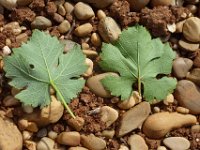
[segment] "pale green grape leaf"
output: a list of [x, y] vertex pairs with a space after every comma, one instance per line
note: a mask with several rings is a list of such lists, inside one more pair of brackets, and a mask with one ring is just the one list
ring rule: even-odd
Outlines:
[[132, 85], [135, 81], [134, 82], [132, 78], [119, 77], [113, 76], [109, 76], [106, 78], [102, 79], [102, 82], [106, 89], [107, 89], [112, 92], [111, 93], [111, 94], [117, 96], [121, 96], [122, 99], [126, 99], [128, 94], [129, 96], [132, 91]]
[[[10, 86], [11, 85], [19, 89], [25, 89], [15, 96], [26, 105], [31, 105], [35, 107], [40, 106], [42, 107], [48, 105], [50, 102], [50, 85], [54, 84], [60, 92], [67, 103], [73, 98], [76, 97], [77, 93], [80, 92], [86, 81], [77, 78], [86, 71], [87, 67], [85, 64], [85, 57], [81, 50], [80, 46], [76, 45], [66, 54], [63, 53], [65, 47], [59, 41], [56, 37], [52, 37], [48, 34], [38, 30], [34, 30], [32, 36], [29, 41], [25, 44], [18, 48], [13, 49], [13, 54], [4, 58], [4, 69], [6, 73], [6, 77], [11, 78]], [[60, 97], [57, 98], [60, 99]]]
[[[144, 89], [145, 89], [144, 92], [144, 97], [146, 97], [146, 100], [149, 101], [153, 100], [154, 99], [160, 100], [164, 98], [162, 97], [167, 97], [168, 93], [172, 93], [175, 87], [176, 87], [177, 81], [176, 79], [172, 78], [162, 77], [164, 78], [158, 79], [154, 78], [148, 79], [143, 81]], [[155, 87], [157, 88], [154, 88]]]
[[[129, 98], [132, 92], [133, 88], [134, 83], [138, 82], [138, 86], [141, 83], [145, 84], [145, 82], [152, 78], [156, 80], [157, 75], [162, 74], [166, 75], [171, 73], [173, 59], [175, 58], [175, 54], [168, 44], [169, 43], [163, 44], [160, 39], [152, 39], [150, 33], [142, 26], [136, 25], [138, 26], [130, 27], [123, 31], [118, 40], [112, 44], [104, 44], [102, 48], [102, 52], [100, 56], [102, 61], [99, 64], [104, 71], [110, 71], [118, 73], [122, 77], [126, 84], [120, 82], [121, 87], [118, 87], [119, 83], [119, 80], [114, 82], [111, 78], [115, 78], [109, 76], [105, 77], [102, 81], [103, 85], [115, 96], [121, 96], [122, 101]], [[171, 90], [166, 90], [157, 97], [158, 93], [153, 93], [150, 98], [148, 94], [144, 95], [145, 99], [149, 100], [155, 98], [164, 99], [165, 97]], [[166, 85], [166, 89], [170, 89], [175, 88], [171, 83], [168, 88]], [[155, 89], [160, 87], [151, 86], [151, 88]], [[149, 90], [144, 87], [144, 94], [145, 90]], [[169, 82], [173, 82], [170, 79]], [[119, 90], [118, 88], [122, 89], [124, 90]]]

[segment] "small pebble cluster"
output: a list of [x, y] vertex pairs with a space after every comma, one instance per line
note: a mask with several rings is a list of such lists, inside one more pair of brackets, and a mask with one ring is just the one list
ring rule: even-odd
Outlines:
[[[200, 92], [199, 88], [200, 84], [200, 0], [80, 0], [0, 0], [0, 149], [5, 150], [100, 150], [108, 149], [111, 150], [165, 150], [169, 149], [174, 150], [200, 150]], [[61, 102], [56, 99], [54, 90], [50, 89], [52, 101], [50, 105], [41, 109], [22, 105], [14, 96], [19, 93], [19, 90], [9, 87], [3, 73], [3, 57], [12, 54], [12, 48], [18, 47], [29, 39], [34, 29], [43, 30], [53, 36], [57, 36], [65, 46], [64, 52], [68, 52], [75, 42], [80, 44], [83, 52], [86, 56], [85, 64], [88, 66], [88, 70], [82, 75], [86, 80], [86, 84], [85, 88], [91, 93], [80, 93], [85, 96], [80, 96], [72, 101], [71, 107], [78, 114], [75, 119], [68, 117]], [[137, 91], [133, 91], [132, 95], [129, 99], [122, 101], [117, 97], [113, 97], [110, 92], [105, 89], [100, 81], [105, 77], [109, 75], [119, 76], [115, 73], [104, 73], [98, 68], [99, 55], [103, 42], [110, 43], [116, 42], [123, 29], [136, 24], [140, 24], [145, 26], [154, 37], [159, 37], [164, 42], [169, 42], [171, 46], [176, 53], [176, 58], [173, 62], [173, 68], [171, 76], [175, 77], [179, 81], [173, 94], [169, 94], [164, 101], [144, 102], [142, 98]], [[93, 130], [93, 132], [85, 132], [84, 128], [91, 130], [93, 122], [90, 124], [85, 120], [85, 116], [97, 117], [99, 124], [101, 123], [103, 127]], [[101, 101], [101, 104], [89, 104], [93, 95], [96, 101]], [[184, 129], [184, 133], [178, 133], [175, 137], [173, 133], [180, 129]], [[85, 109], [90, 111], [83, 113], [78, 113], [77, 109]], [[80, 104], [73, 107], [73, 103], [84, 101], [84, 105]], [[184, 134], [189, 130], [188, 134]]]

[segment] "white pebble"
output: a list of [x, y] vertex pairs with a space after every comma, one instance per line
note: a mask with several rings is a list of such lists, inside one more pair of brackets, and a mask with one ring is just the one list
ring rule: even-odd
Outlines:
[[8, 46], [4, 46], [3, 49], [3, 54], [6, 56], [11, 54], [11, 50]]

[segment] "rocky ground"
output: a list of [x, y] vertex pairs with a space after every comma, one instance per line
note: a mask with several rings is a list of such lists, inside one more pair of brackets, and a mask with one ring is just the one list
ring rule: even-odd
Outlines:
[[[165, 150], [169, 149], [176, 150], [200, 150], [200, 88], [200, 51], [199, 47], [200, 39], [200, 0], [93, 0], [0, 0], [0, 149], [3, 150], [71, 150], [130, 150]], [[27, 41], [31, 35], [33, 29], [38, 29], [46, 31], [53, 36], [57, 36], [62, 42], [67, 43], [65, 51], [69, 50], [71, 41], [77, 42], [81, 45], [83, 52], [87, 57], [86, 64], [90, 67], [83, 76], [87, 81], [85, 86], [81, 93], [69, 104], [76, 116], [76, 119], [71, 118], [60, 102], [55, 99], [55, 92], [51, 89], [52, 101], [50, 105], [42, 109], [23, 106], [14, 96], [20, 91], [9, 86], [3, 70], [3, 62], [2, 58], [12, 53], [12, 48], [19, 47], [22, 43]], [[176, 77], [178, 81], [177, 87], [174, 93], [167, 96], [167, 98], [161, 102], [155, 101], [151, 104], [142, 100], [137, 91], [134, 91], [132, 96], [128, 100], [121, 102], [118, 97], [111, 97], [109, 92], [104, 89], [100, 82], [101, 79], [109, 73], [103, 73], [98, 65], [102, 42], [112, 42], [116, 40], [123, 29], [136, 24], [140, 24], [144, 26], [149, 30], [153, 37], [160, 37], [163, 42], [170, 42], [170, 45], [177, 54], [176, 58], [173, 63], [173, 71], [171, 76]]]

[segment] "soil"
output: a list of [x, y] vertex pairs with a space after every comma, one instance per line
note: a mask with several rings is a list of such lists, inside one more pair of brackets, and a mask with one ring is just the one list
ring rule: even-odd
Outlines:
[[[184, 7], [175, 7], [161, 6], [153, 8], [149, 6], [143, 9], [139, 12], [131, 12], [129, 3], [125, 0], [117, 0], [110, 6], [103, 10], [107, 15], [113, 17], [120, 25], [122, 29], [123, 29], [136, 24], [141, 24], [148, 28], [151, 33], [154, 37], [166, 37], [172, 34], [166, 28], [167, 24], [173, 24], [188, 17], [190, 12]], [[78, 38], [73, 33], [75, 27], [85, 22], [90, 22], [93, 26], [95, 31], [97, 30], [98, 18], [93, 18], [88, 21], [79, 21], [71, 15], [67, 15], [66, 18], [70, 23], [74, 23], [70, 32], [64, 35], [64, 36], [60, 34], [57, 28], [59, 22], [53, 19], [53, 15], [57, 10], [54, 1], [46, 0], [35, 0], [27, 7], [21, 7], [14, 9], [11, 11], [5, 10], [4, 15], [0, 14], [0, 28], [6, 23], [13, 21], [17, 21], [26, 28], [25, 32], [30, 36], [32, 31], [30, 24], [34, 19], [36, 15], [48, 16], [48, 18], [52, 20], [53, 26], [47, 29], [50, 34], [59, 38], [63, 38], [72, 40], [80, 44], [87, 42], [92, 50], [95, 51], [100, 52], [100, 47], [96, 47], [86, 38]], [[100, 121], [100, 116], [95, 113], [91, 113], [92, 110], [100, 108], [102, 106], [110, 106], [115, 109], [119, 110], [121, 116], [124, 111], [119, 109], [111, 100], [99, 97], [90, 91], [88, 87], [84, 87], [83, 91], [69, 104], [70, 107], [77, 116], [84, 118], [85, 124], [80, 133], [88, 135], [92, 133], [98, 136], [105, 128], [105, 124]], [[186, 128], [181, 128], [171, 131], [167, 136], [178, 136], [187, 138], [191, 143], [191, 150], [200, 150], [200, 142], [196, 139], [200, 139], [200, 133], [192, 133], [190, 127]], [[21, 43], [16, 42], [16, 37], [8, 27], [0, 32], [0, 51], [6, 44], [6, 39], [10, 39], [11, 43], [10, 48], [20, 47]], [[58, 133], [72, 130], [70, 126], [68, 126], [66, 122], [70, 117], [66, 111], [57, 123], [47, 126], [48, 131], [53, 130]], [[105, 139], [107, 143], [107, 150], [118, 150], [121, 144], [127, 145], [127, 140], [128, 136], [121, 138]], [[4, 72], [0, 70], [0, 83], [2, 83], [0, 95], [0, 99], [10, 94], [11, 88], [7, 83], [7, 80], [4, 75]], [[8, 116], [17, 122], [18, 117], [22, 114], [21, 107], [5, 108], [0, 100], [0, 108], [8, 112], [12, 112]], [[139, 129], [134, 132], [142, 136], [151, 150], [156, 150], [161, 143], [162, 139], [158, 140], [154, 140], [147, 138]], [[177, 104], [167, 106], [162, 103], [152, 105], [152, 109], [156, 106], [160, 108], [163, 111], [168, 111], [173, 112], [176, 110]], [[199, 51], [193, 54], [194, 64], [196, 67], [200, 67], [200, 53]], [[94, 67], [93, 75], [102, 72], [96, 64]], [[118, 124], [117, 120], [109, 129], [117, 130]], [[99, 60], [99, 56], [92, 59], [95, 65]], [[33, 140], [37, 141], [38, 139], [36, 135], [38, 133], [34, 133]], [[197, 115], [199, 123], [200, 121], [200, 117]], [[173, 42], [170, 43], [173, 47]]]

